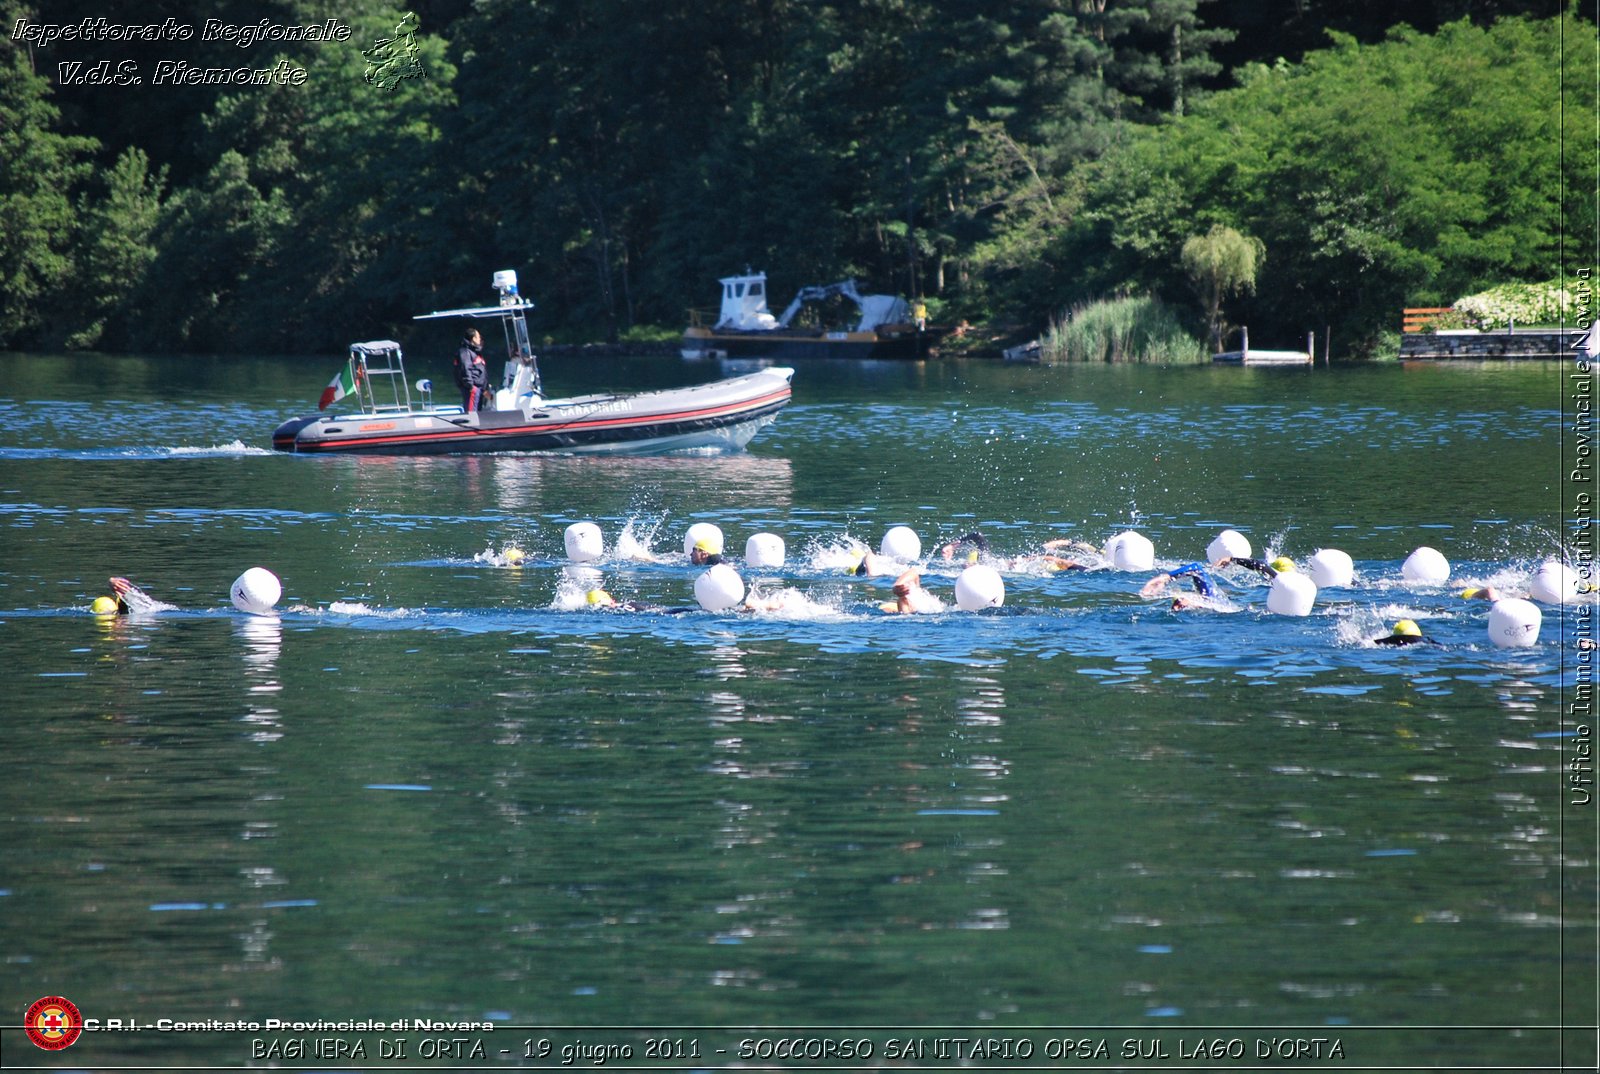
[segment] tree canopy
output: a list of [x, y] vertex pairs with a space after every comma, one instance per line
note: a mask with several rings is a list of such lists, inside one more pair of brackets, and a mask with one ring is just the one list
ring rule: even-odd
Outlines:
[[[1349, 348], [1369, 346], [1407, 304], [1435, 304], [1497, 283], [1548, 279], [1582, 259], [1560, 236], [1594, 233], [1592, 23], [1530, 3], [1492, 6], [1449, 0], [1357, 5], [1301, 0], [1271, 33], [1244, 0], [813, 0], [723, 0], [652, 7], [614, 0], [211, 0], [107, 0], [104, 18], [124, 24], [346, 25], [345, 41], [49, 42], [9, 39], [0, 49], [0, 345], [213, 351], [336, 349], [355, 336], [404, 332], [410, 314], [474, 297], [493, 268], [518, 268], [545, 334], [616, 337], [639, 326], [681, 326], [686, 308], [715, 300], [715, 277], [751, 267], [767, 270], [777, 292], [854, 275], [873, 288], [928, 298], [937, 317], [1044, 324], [1076, 302], [1117, 294], [1154, 293], [1200, 324], [1227, 316], [1290, 332], [1330, 324]], [[1260, 240], [1271, 262], [1252, 295], [1219, 281], [1197, 300], [1184, 243], [1228, 230]], [[170, 57], [199, 68], [302, 69], [297, 84], [151, 85], [157, 61]], [[70, 0], [0, 0], [6, 24], [77, 24], [84, 16]], [[106, 61], [138, 71], [142, 84], [86, 84], [61, 65]], [[374, 79], [373, 56], [396, 59]]]

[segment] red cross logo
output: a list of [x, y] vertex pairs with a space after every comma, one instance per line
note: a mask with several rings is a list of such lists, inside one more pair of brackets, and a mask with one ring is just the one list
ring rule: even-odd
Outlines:
[[78, 1009], [71, 1001], [59, 996], [49, 996], [40, 999], [30, 1006], [24, 1020], [24, 1027], [31, 1041], [39, 1048], [52, 1051], [66, 1049], [77, 1040], [82, 1031], [83, 1019]]

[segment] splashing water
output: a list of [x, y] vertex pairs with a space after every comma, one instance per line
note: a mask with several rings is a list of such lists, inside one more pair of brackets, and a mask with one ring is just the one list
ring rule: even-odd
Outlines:
[[661, 513], [649, 518], [634, 515], [628, 518], [613, 547], [613, 558], [629, 561], [652, 562], [657, 558], [651, 548], [666, 520], [666, 513]]

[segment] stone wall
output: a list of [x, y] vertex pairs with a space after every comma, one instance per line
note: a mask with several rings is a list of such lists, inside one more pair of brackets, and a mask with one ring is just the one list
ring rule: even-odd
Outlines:
[[1399, 355], [1400, 359], [1571, 359], [1586, 329], [1575, 328], [1564, 331], [1531, 329], [1498, 330], [1475, 333], [1470, 332], [1402, 333]]

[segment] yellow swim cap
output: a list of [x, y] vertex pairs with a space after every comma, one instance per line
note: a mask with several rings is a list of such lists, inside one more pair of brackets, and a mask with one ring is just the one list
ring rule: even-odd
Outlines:
[[1422, 632], [1417, 623], [1409, 619], [1403, 619], [1395, 622], [1392, 632], [1393, 636], [1403, 636], [1418, 637], [1422, 636]]
[[519, 548], [513, 546], [505, 550], [503, 554], [503, 558], [508, 566], [520, 566], [525, 558], [525, 553]]
[[615, 603], [615, 599], [606, 591], [602, 589], [594, 589], [587, 592], [586, 597], [586, 602], [590, 605], [610, 605]]
[[703, 553], [713, 555], [721, 554], [721, 547], [719, 542], [709, 538], [701, 538], [695, 542], [694, 549]]
[[1296, 568], [1292, 560], [1286, 557], [1280, 556], [1270, 561], [1269, 565], [1275, 572], [1282, 573], [1294, 572]]
[[975, 564], [979, 562], [980, 556], [979, 551], [975, 549], [968, 552], [966, 559], [967, 563], [971, 564]]
[[96, 597], [91, 606], [91, 612], [96, 615], [115, 615], [118, 611], [118, 604], [114, 598], [107, 596]]

